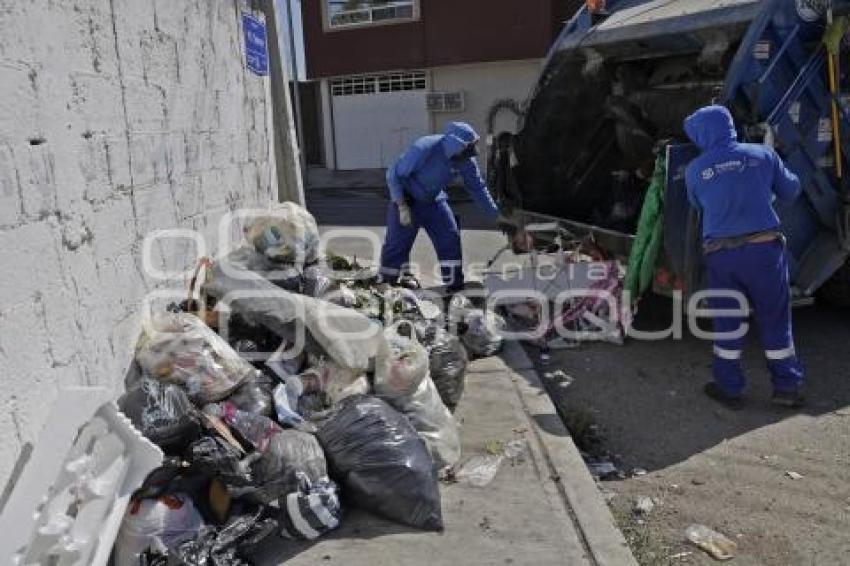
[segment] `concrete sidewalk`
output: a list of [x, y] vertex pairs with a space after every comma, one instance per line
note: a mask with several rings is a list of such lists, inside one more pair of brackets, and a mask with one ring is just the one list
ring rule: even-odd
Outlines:
[[522, 456], [515, 461], [505, 460], [493, 482], [483, 488], [459, 484], [441, 485], [445, 532], [440, 534], [412, 530], [358, 511], [348, 512], [339, 530], [314, 544], [283, 541], [263, 553], [261, 564], [312, 565], [322, 563], [342, 563], [346, 566], [407, 565], [426, 564], [430, 566], [511, 564], [543, 566], [554, 565], [604, 565], [625, 566], [636, 564], [609, 511], [523, 350], [516, 344], [509, 344], [501, 358], [494, 357], [473, 362], [467, 375], [467, 387], [456, 416], [461, 427], [464, 455], [461, 463], [486, 452], [486, 446], [520, 439], [525, 448]]
[[[522, 461], [504, 463], [492, 483], [482, 489], [461, 484], [441, 485], [445, 532], [440, 534], [412, 530], [356, 510], [348, 510], [340, 529], [312, 544], [283, 541], [264, 552], [262, 564], [343, 564], [347, 566], [447, 565], [488, 566], [495, 564], [631, 566], [636, 563], [607, 506], [524, 350], [517, 343], [507, 343], [501, 356], [474, 361], [468, 369], [466, 389], [456, 415], [460, 425], [463, 448], [462, 465], [472, 457], [486, 453], [485, 446], [521, 439], [525, 447]], [[382, 240], [384, 230], [380, 223], [368, 223], [375, 199], [352, 191], [314, 191], [310, 205], [324, 234], [333, 229], [342, 215], [349, 227], [357, 226]], [[486, 262], [504, 243], [504, 237], [497, 232], [467, 229], [478, 222], [474, 206], [462, 211], [464, 259], [467, 264]], [[366, 240], [349, 236], [335, 240], [332, 247], [337, 254], [377, 260]], [[426, 273], [432, 273], [436, 258], [425, 234], [420, 234], [410, 258]], [[421, 278], [426, 286], [439, 283], [431, 276]]]

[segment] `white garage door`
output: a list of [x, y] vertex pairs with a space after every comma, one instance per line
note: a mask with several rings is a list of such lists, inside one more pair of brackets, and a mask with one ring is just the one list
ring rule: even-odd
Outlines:
[[429, 133], [429, 116], [427, 110], [426, 78], [424, 72], [410, 72], [341, 78], [331, 81], [337, 162], [337, 168], [345, 170], [389, 167], [411, 142]]

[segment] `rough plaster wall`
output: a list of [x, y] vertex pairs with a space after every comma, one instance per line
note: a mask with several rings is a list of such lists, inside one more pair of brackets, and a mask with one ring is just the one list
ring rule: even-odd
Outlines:
[[[140, 256], [143, 238], [150, 230], [178, 227], [195, 229], [204, 235], [210, 252], [215, 248], [219, 219], [230, 209], [268, 204], [273, 198], [270, 179], [267, 81], [245, 70], [241, 26], [242, 0], [0, 0], [0, 488], [6, 481], [25, 443], [34, 442], [62, 386], [98, 384], [117, 389], [123, 378], [138, 329], [138, 307], [144, 294], [166, 285], [180, 287], [184, 282], [163, 283], [144, 273]], [[186, 243], [155, 247], [156, 264], [181, 269], [193, 256], [192, 246]]]

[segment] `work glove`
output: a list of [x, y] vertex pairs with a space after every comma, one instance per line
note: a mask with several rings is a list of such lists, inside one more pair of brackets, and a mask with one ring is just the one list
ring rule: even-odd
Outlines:
[[512, 220], [505, 216], [500, 213], [496, 221], [498, 227], [501, 232], [506, 235], [510, 237], [517, 231], [517, 226]]
[[512, 220], [500, 214], [497, 220], [498, 228], [510, 239], [512, 250], [516, 253], [526, 253], [530, 252], [534, 245], [533, 237], [523, 228], [519, 226]]
[[400, 224], [405, 227], [411, 226], [412, 222], [412, 215], [411, 210], [409, 206], [406, 202], [402, 201], [396, 203], [399, 211]]

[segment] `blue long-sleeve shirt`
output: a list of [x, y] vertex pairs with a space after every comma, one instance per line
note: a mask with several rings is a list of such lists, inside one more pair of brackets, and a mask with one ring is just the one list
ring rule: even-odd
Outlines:
[[467, 144], [478, 140], [477, 134], [467, 125], [458, 123], [451, 123], [444, 135], [433, 135], [420, 138], [387, 170], [387, 182], [391, 199], [397, 202], [407, 197], [420, 202], [434, 202], [447, 199], [445, 189], [456, 177], [460, 176], [468, 193], [483, 210], [494, 220], [499, 214], [498, 207], [491, 195], [482, 176], [476, 159], [472, 157], [463, 160], [451, 159], [464, 149]]
[[792, 201], [800, 195], [801, 187], [798, 177], [788, 169], [773, 149], [762, 145], [738, 143], [733, 120], [728, 110], [721, 106], [709, 106], [699, 110], [685, 120], [685, 131], [703, 153], [689, 164], [686, 171], [688, 198], [691, 204], [703, 213], [703, 240], [738, 236], [779, 228], [780, 221], [773, 207], [774, 194], [779, 200]]

